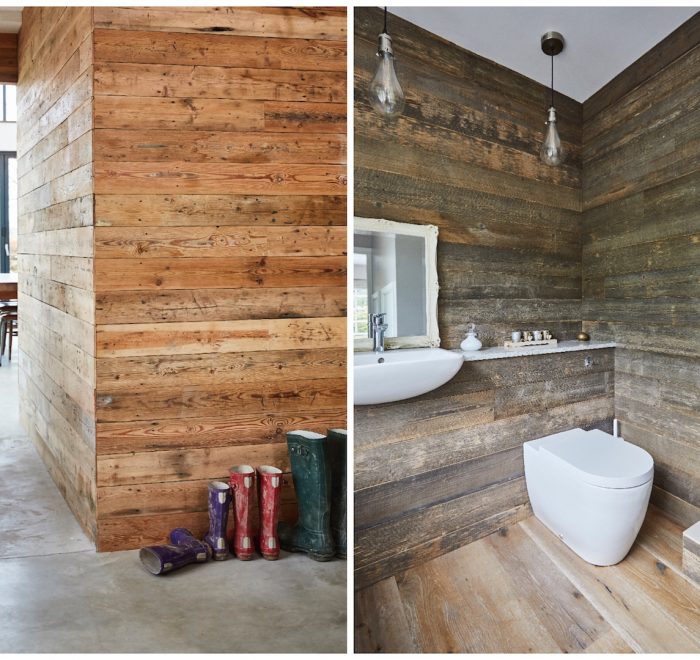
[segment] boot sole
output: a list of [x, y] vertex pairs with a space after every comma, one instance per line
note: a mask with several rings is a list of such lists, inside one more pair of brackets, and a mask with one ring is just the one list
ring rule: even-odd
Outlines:
[[307, 553], [310, 558], [315, 561], [320, 562], [324, 562], [331, 561], [334, 557], [336, 555], [318, 555], [314, 553]]
[[329, 561], [333, 559], [336, 553], [328, 554], [320, 554], [308, 551], [308, 550], [300, 547], [292, 546], [282, 546], [282, 549], [287, 551], [296, 553], [298, 552], [307, 554], [310, 558], [316, 561], [322, 562]]

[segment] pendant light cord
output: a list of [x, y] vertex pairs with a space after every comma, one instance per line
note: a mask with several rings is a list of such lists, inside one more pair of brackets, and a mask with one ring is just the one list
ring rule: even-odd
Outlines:
[[554, 107], [554, 88], [553, 84], [554, 62], [554, 56], [552, 55], [550, 56], [551, 60], [551, 103], [550, 107]]
[[384, 10], [384, 25], [383, 32], [387, 34], [388, 34], [387, 29], [387, 8], [385, 5]]

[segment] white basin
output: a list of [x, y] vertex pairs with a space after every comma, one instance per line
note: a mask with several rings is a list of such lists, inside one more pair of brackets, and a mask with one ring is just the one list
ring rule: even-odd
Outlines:
[[438, 388], [456, 375], [463, 363], [463, 356], [461, 352], [454, 352], [438, 348], [421, 348], [417, 349], [399, 349], [378, 353], [354, 353], [354, 405], [368, 405], [392, 402], [417, 396]]

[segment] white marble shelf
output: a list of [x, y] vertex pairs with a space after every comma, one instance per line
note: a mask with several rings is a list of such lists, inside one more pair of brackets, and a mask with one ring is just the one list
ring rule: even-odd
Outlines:
[[503, 347], [495, 347], [482, 349], [478, 351], [467, 351], [456, 350], [462, 353], [465, 361], [476, 361], [507, 358], [558, 353], [578, 351], [587, 351], [600, 349], [613, 348], [616, 346], [616, 342], [574, 341], [561, 341], [555, 346], [541, 346], [525, 347], [521, 349], [513, 349], [507, 350]]

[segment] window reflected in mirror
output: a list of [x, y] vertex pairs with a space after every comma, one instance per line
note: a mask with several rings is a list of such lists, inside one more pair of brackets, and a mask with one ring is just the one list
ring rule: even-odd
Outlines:
[[354, 221], [353, 264], [353, 337], [355, 351], [375, 350], [377, 337], [370, 338], [371, 325], [381, 324], [383, 346], [388, 349], [430, 347], [440, 346], [440, 340], [437, 319], [437, 304], [439, 287], [437, 272], [437, 252], [438, 230], [437, 226], [407, 223], [377, 218], [356, 217]]
[[427, 334], [425, 275], [425, 238], [418, 236], [408, 236], [391, 233], [355, 230], [354, 261], [354, 337], [359, 338], [368, 337], [368, 314], [386, 313], [385, 322], [388, 326], [385, 337], [414, 336]]

